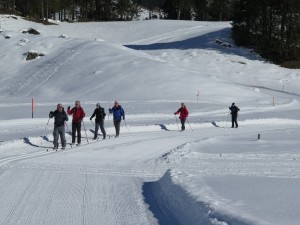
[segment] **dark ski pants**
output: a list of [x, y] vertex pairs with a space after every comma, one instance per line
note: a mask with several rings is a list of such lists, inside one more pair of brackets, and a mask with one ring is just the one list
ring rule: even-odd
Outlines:
[[181, 121], [181, 130], [184, 131], [185, 129], [185, 125], [186, 119], [180, 119]]
[[77, 143], [80, 144], [81, 142], [81, 122], [72, 122], [72, 143], [75, 143], [76, 135], [76, 131], [77, 133]]
[[58, 148], [58, 140], [60, 136], [60, 138], [62, 147], [66, 147], [65, 129], [64, 125], [63, 124], [62, 126], [54, 126], [53, 135], [54, 138], [53, 143], [55, 148]]
[[237, 129], [238, 125], [237, 120], [237, 115], [232, 115], [232, 128], [234, 128], [234, 124]]
[[116, 132], [116, 136], [119, 136], [120, 130], [121, 119], [114, 119], [114, 124]]
[[103, 120], [101, 121], [95, 121], [95, 130], [94, 139], [97, 139], [99, 127], [100, 127], [101, 133], [102, 131], [103, 138], [106, 138], [106, 133], [104, 127], [104, 122]]

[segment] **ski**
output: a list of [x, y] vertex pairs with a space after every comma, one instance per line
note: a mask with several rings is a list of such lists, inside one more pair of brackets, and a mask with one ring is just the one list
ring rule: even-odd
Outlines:
[[[50, 150], [56, 150], [54, 151], [63, 150], [61, 151], [68, 149], [70, 149], [76, 147], [84, 146], [88, 144], [94, 143], [100, 141], [107, 140], [99, 137], [96, 139], [88, 139], [88, 143], [87, 141], [82, 142], [84, 143], [79, 144], [73, 143], [75, 144], [69, 143], [68, 142], [65, 148], [63, 148], [61, 147], [56, 149], [49, 147], [45, 147], [47, 152]], [[111, 137], [115, 137], [111, 135], [107, 136], [109, 135], [105, 136], [110, 139]]]

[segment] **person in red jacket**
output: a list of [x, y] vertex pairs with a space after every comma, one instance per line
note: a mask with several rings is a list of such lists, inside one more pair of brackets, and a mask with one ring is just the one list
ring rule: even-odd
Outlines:
[[72, 144], [75, 144], [76, 134], [76, 130], [77, 132], [77, 143], [80, 144], [81, 142], [81, 123], [86, 114], [85, 113], [83, 109], [80, 105], [80, 101], [78, 99], [75, 103], [75, 108], [74, 106], [71, 110], [69, 105], [67, 112], [70, 116], [71, 115], [73, 114], [72, 127]]
[[177, 112], [174, 113], [174, 115], [175, 115], [179, 113], [180, 113], [179, 119], [181, 120], [181, 131], [184, 131], [185, 129], [185, 122], [189, 114], [189, 112], [184, 103], [181, 103], [181, 108], [178, 109]]

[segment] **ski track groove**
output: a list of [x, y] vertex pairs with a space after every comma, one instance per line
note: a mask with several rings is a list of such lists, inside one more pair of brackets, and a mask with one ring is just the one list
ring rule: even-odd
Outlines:
[[86, 206], [86, 196], [87, 186], [87, 182], [88, 178], [86, 173], [85, 175], [85, 183], [83, 191], [82, 200], [82, 225], [83, 225], [87, 224], [85, 222]]
[[[27, 93], [27, 95], [31, 95], [31, 93], [32, 93], [38, 89], [42, 86], [49, 80], [64, 66], [70, 61], [72, 61], [74, 57], [79, 56], [77, 55], [81, 54], [82, 49], [80, 48], [74, 50], [74, 49], [66, 51], [65, 55], [66, 54], [70, 55], [69, 52], [74, 53], [72, 52], [76, 52], [73, 54], [72, 53], [70, 57], [66, 57], [66, 59], [63, 63], [59, 64], [60, 65], [54, 68], [56, 69], [50, 69], [50, 72], [46, 72], [45, 74], [47, 75], [48, 74], [50, 75], [46, 76], [44, 80], [42, 81], [31, 90]], [[54, 66], [52, 65], [50, 68], [51, 68]], [[56, 65], [56, 63], [53, 64]], [[42, 77], [44, 77], [43, 75]]]
[[[87, 145], [91, 146], [90, 145], [97, 143], [97, 141], [93, 141], [95, 142], [86, 143], [80, 146], [72, 147], [65, 149], [66, 150], [56, 151], [40, 152], [30, 153], [20, 156], [7, 157], [7, 158], [0, 160], [0, 166], [4, 165], [2, 164], [10, 163], [15, 161], [19, 161], [30, 158], [34, 158], [44, 156], [48, 154], [59, 153], [65, 153], [72, 150], [79, 150], [84, 151], [84, 148], [82, 148], [87, 146]], [[148, 142], [148, 141], [164, 139], [167, 137], [163, 136], [160, 136], [162, 137], [157, 137], [139, 140], [131, 141], [124, 143], [107, 145], [107, 146], [100, 147], [96, 150], [106, 150], [104, 149], [113, 150], [124, 146], [128, 146], [141, 143], [144, 142]], [[170, 135], [172, 136], [168, 136], [168, 138], [172, 138], [176, 136], [177, 135]], [[44, 146], [40, 147], [41, 148]], [[51, 148], [50, 146], [49, 149]]]
[[42, 225], [45, 225], [46, 221], [48, 220], [50, 208], [51, 208], [55, 193], [56, 193], [56, 191], [61, 179], [61, 173], [60, 173], [57, 181], [56, 184], [55, 184], [53, 189], [50, 190], [53, 190], [52, 194], [50, 196], [50, 201], [46, 202], [46, 214], [43, 219]]
[[57, 57], [51, 62], [50, 62], [30, 77], [22, 84], [21, 84], [19, 88], [11, 88], [17, 90], [12, 93], [13, 95], [25, 89], [31, 85], [31, 83], [36, 82], [36, 80], [40, 80], [41, 79], [43, 81], [39, 81], [37, 85], [35, 85], [32, 89], [28, 91], [26, 95], [29, 95], [38, 89], [42, 86], [49, 80], [63, 67], [69, 62], [73, 60], [73, 58], [81, 54], [82, 50], [83, 49], [78, 46], [83, 46], [83, 43], [80, 43], [70, 49], [67, 50]]
[[[166, 167], [161, 166], [159, 173], [150, 173], [152, 167], [146, 167], [145, 171], [131, 170], [124, 171], [116, 169], [112, 170], [100, 168], [84, 168], [56, 165], [48, 165], [44, 166], [36, 165], [21, 165], [13, 164], [3, 165], [6, 163], [44, 156], [50, 153], [44, 152], [38, 152], [4, 159], [0, 161], [0, 168], [13, 169], [22, 171], [29, 169], [30, 171], [37, 170], [39, 175], [28, 181], [27, 188], [23, 189], [22, 194], [15, 199], [12, 207], [3, 225], [9, 225], [14, 224], [14, 221], [18, 221], [19, 217], [15, 215], [20, 213], [24, 217], [21, 207], [24, 203], [26, 199], [26, 193], [38, 184], [42, 171], [45, 175], [45, 169], [50, 171], [59, 172], [71, 172], [72, 175], [65, 179], [59, 177], [53, 190], [44, 208], [48, 209], [46, 216], [42, 223], [43, 225], [58, 224], [81, 224], [85, 225], [90, 224], [94, 224], [96, 216], [91, 215], [90, 209], [93, 208], [91, 197], [93, 195], [92, 182], [90, 183], [88, 178], [93, 176], [102, 175], [108, 179], [127, 180], [128, 184], [133, 185], [132, 181], [148, 175], [152, 178], [161, 176], [164, 169], [170, 168], [183, 169], [189, 171], [197, 171], [202, 170], [202, 174], [243, 174], [242, 168], [238, 171], [230, 165], [226, 166], [226, 161], [220, 164], [213, 170], [211, 170], [212, 166], [208, 166], [209, 170], [206, 168], [208, 164], [213, 162], [208, 162], [204, 159], [194, 166], [187, 165], [184, 163], [176, 161], [169, 163]], [[113, 219], [110, 217], [105, 220], [110, 224], [116, 224], [116, 221], [123, 221], [123, 224], [144, 224], [139, 222], [144, 222], [147, 213], [141, 209], [143, 211], [135, 211], [136, 204], [127, 206], [127, 199], [118, 198], [115, 194], [121, 190], [114, 190], [111, 194], [110, 199], [106, 201], [107, 212], [114, 212], [117, 218]], [[112, 150], [125, 146], [129, 146], [153, 140], [157, 140], [177, 137], [177, 133], [170, 134], [167, 136], [162, 136], [139, 140], [130, 140], [125, 143], [112, 144], [96, 149], [101, 150], [107, 149]], [[163, 208], [159, 208], [163, 214], [163, 218], [162, 224], [168, 224], [170, 220], [172, 225], [178, 225], [183, 223], [175, 216], [182, 211], [171, 206], [167, 205]], [[215, 136], [207, 136], [200, 139], [194, 136], [194, 141], [186, 142], [170, 150], [160, 158], [165, 159], [176, 153], [184, 155], [189, 152], [182, 152], [188, 144], [200, 142]], [[189, 224], [210, 225], [215, 224], [215, 222], [197, 218], [192, 215], [189, 220], [186, 220], [184, 224], [191, 225]], [[87, 146], [95, 146], [90, 143], [90, 145], [86, 144], [75, 148], [76, 151], [85, 151]], [[280, 176], [277, 171], [272, 170], [265, 173], [264, 176], [277, 174]], [[62, 189], [68, 184], [68, 196], [64, 196], [65, 190]], [[226, 134], [222, 133], [217, 136], [231, 136], [235, 133]], [[240, 135], [256, 132], [244, 131]], [[136, 218], [140, 218], [139, 214], [143, 216], [138, 223]], [[290, 128], [279, 128], [278, 130], [287, 130]], [[262, 171], [258, 170], [257, 175], [261, 175]], [[63, 211], [65, 215], [59, 214], [59, 211]], [[57, 152], [63, 154], [66, 150]], [[69, 205], [64, 205], [63, 202], [68, 202]], [[76, 209], [74, 213], [69, 209]], [[63, 184], [60, 184], [60, 180], [63, 180]], [[246, 171], [250, 164], [245, 167]], [[265, 169], [264, 162], [262, 168]], [[231, 155], [226, 154], [227, 158]], [[73, 196], [82, 196], [76, 198]], [[267, 129], [260, 132], [268, 131]], [[140, 135], [139, 133], [132, 135]], [[102, 215], [105, 217], [110, 215]], [[209, 157], [211, 155], [205, 154]], [[240, 167], [240, 165], [235, 166]]]
[[24, 189], [22, 191], [16, 199], [15, 197], [15, 200], [11, 209], [5, 220], [3, 221], [3, 225], [7, 225], [11, 224], [12, 221], [18, 218], [19, 215], [16, 212], [18, 208], [26, 198], [25, 198], [27, 193], [29, 193], [28, 191], [33, 187], [35, 187], [39, 181], [41, 176], [41, 175], [40, 171], [37, 175], [32, 178], [31, 177], [31, 182], [28, 182]]
[[[81, 168], [59, 165], [47, 165], [43, 166], [39, 165], [11, 165], [4, 166], [5, 164], [17, 161], [25, 160], [29, 158], [33, 158], [42, 157], [48, 154], [65, 154], [66, 152], [79, 151], [85, 151], [85, 147], [88, 145], [90, 146], [98, 142], [97, 141], [77, 147], [69, 148], [57, 152], [55, 151], [30, 153], [22, 156], [15, 156], [6, 158], [0, 161], [0, 168], [4, 168], [8, 169], [11, 168], [22, 169], [29, 168], [39, 170], [51, 170], [64, 171], [85, 172], [92, 173], [105, 174], [115, 176], [133, 176], [140, 177], [138, 176], [147, 177], [158, 177], [161, 175], [161, 171], [153, 173], [154, 172], [146, 172], [150, 170], [143, 171], [137, 170], [121, 170], [123, 171], [98, 168]], [[165, 139], [167, 137], [163, 136], [161, 137], [157, 137], [146, 139], [131, 141], [125, 143], [106, 145], [108, 146], [101, 146], [93, 151], [106, 150], [104, 149], [113, 150], [124, 146], [128, 146], [136, 144], [153, 140]], [[211, 136], [208, 136], [204, 138], [193, 140], [195, 141], [186, 142], [176, 147], [169, 150], [159, 158], [155, 160], [164, 160], [169, 164], [169, 156], [179, 151], [184, 148], [187, 144], [196, 143], [215, 137], [215, 135]], [[224, 137], [234, 135], [230, 133], [231, 134], [222, 134], [217, 136]], [[184, 168], [187, 169], [195, 169], [195, 168], [185, 164]], [[251, 133], [255, 134], [255, 132], [244, 131], [246, 132], [239, 133], [242, 135]], [[181, 166], [175, 162], [172, 162], [173, 166], [176, 165], [179, 169]], [[279, 128], [275, 130], [289, 130], [286, 128]], [[168, 136], [168, 138], [172, 138], [176, 136], [175, 134]], [[268, 131], [270, 129], [261, 130], [261, 133]], [[210, 172], [203, 168], [203, 173]], [[214, 173], [218, 169], [210, 171]], [[237, 172], [231, 171], [235, 174]], [[166, 167], [161, 170], [167, 169]], [[199, 168], [198, 165], [196, 168]], [[241, 173], [241, 170], [238, 172]], [[270, 176], [272, 173], [269, 173]], [[274, 129], [271, 130], [274, 131]]]
[[183, 33], [187, 33], [186, 32], [191, 30], [195, 30], [195, 32], [199, 31], [199, 29], [203, 27], [202, 24], [201, 26], [197, 26], [188, 28], [183, 28], [167, 32], [163, 33], [165, 34], [161, 34], [155, 35], [150, 37], [137, 40], [129, 42], [124, 46], [129, 45], [134, 45], [134, 44], [138, 45], [142, 42], [143, 43], [147, 42], [158, 43], [171, 38], [181, 37]]

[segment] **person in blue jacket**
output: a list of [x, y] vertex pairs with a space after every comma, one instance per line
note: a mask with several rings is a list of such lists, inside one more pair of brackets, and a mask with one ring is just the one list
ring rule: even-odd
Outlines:
[[113, 115], [113, 120], [116, 132], [116, 137], [118, 137], [120, 132], [120, 126], [122, 118], [124, 121], [125, 119], [125, 113], [123, 109], [117, 100], [116, 102], [115, 100], [113, 108], [109, 108], [109, 113], [112, 113]]

